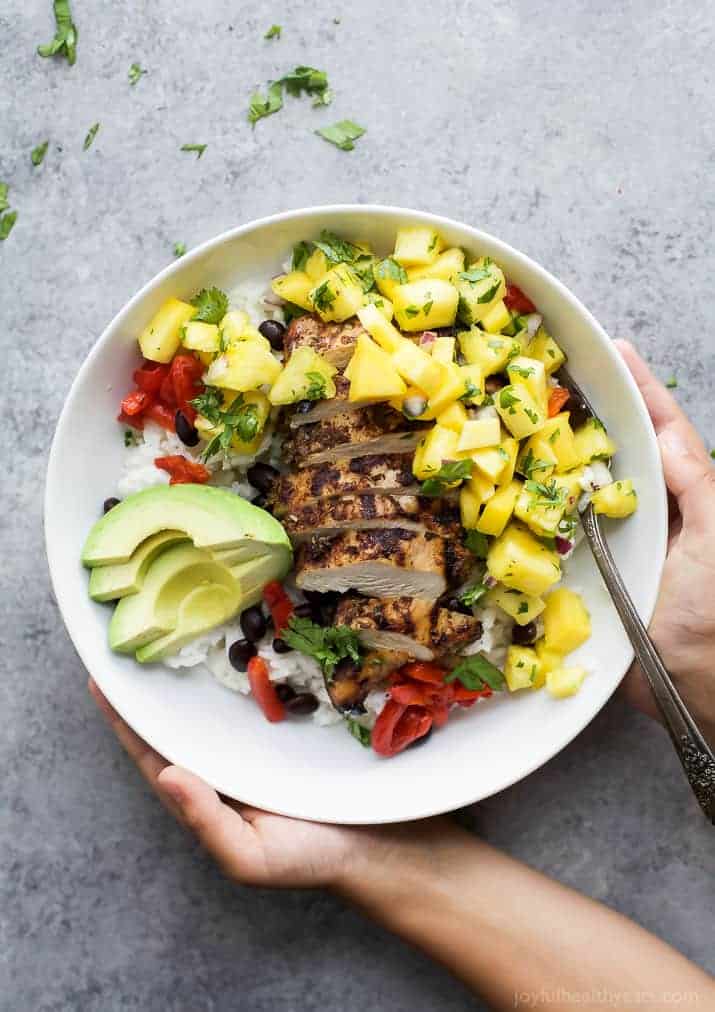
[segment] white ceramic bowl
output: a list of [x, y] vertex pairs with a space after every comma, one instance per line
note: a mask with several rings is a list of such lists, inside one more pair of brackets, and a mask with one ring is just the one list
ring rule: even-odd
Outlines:
[[652, 615], [665, 555], [667, 514], [665, 492], [655, 435], [637, 388], [601, 326], [559, 281], [515, 248], [464, 224], [416, 211], [378, 206], [334, 206], [288, 212], [235, 228], [200, 246], [162, 271], [121, 310], [95, 344], [72, 386], [57, 427], [48, 467], [45, 512], [47, 551], [54, 588], [67, 629], [86, 668], [124, 719], [162, 755], [198, 774], [225, 795], [290, 816], [340, 823], [376, 823], [414, 819], [462, 807], [499, 791], [538, 768], [573, 739], [605, 704], [632, 661], [632, 652], [585, 544], [571, 560], [566, 584], [582, 591], [592, 616], [593, 637], [574, 657], [592, 672], [577, 696], [559, 702], [545, 692], [504, 695], [456, 715], [426, 746], [384, 761], [349, 737], [343, 727], [318, 728], [308, 720], [269, 725], [251, 699], [231, 693], [206, 673], [175, 673], [160, 666], [147, 669], [107, 647], [108, 610], [87, 596], [87, 573], [79, 563], [81, 546], [107, 495], [112, 494], [124, 447], [115, 412], [137, 359], [136, 336], [167, 296], [189, 297], [204, 285], [230, 289], [245, 280], [267, 280], [278, 271], [294, 243], [327, 228], [354, 239], [368, 240], [378, 252], [390, 250], [397, 227], [416, 222], [432, 223], [448, 242], [497, 259], [509, 278], [529, 293], [569, 356], [570, 368], [619, 446], [615, 474], [634, 478], [641, 499], [638, 514], [626, 521], [609, 525], [609, 544], [644, 621]]

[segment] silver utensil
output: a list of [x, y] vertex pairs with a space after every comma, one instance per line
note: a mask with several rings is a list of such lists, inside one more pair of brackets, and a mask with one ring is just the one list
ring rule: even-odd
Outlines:
[[[635, 652], [635, 656], [646, 678], [691, 787], [706, 817], [715, 825], [715, 755], [686, 707], [640, 617], [618, 571], [602, 531], [598, 517], [590, 503], [581, 516], [584, 531], [596, 563]], [[560, 372], [562, 384], [572, 392], [594, 416], [596, 415], [584, 393], [566, 369], [562, 368]]]

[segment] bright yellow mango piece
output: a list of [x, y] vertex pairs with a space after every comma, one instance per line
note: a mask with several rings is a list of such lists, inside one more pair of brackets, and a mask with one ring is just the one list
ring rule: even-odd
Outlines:
[[497, 303], [502, 300], [506, 290], [505, 278], [500, 268], [488, 257], [481, 257], [456, 277], [459, 302], [459, 319], [467, 325], [472, 325], [481, 321]]
[[548, 404], [548, 398], [545, 367], [540, 361], [523, 356], [516, 356], [507, 365], [506, 370], [511, 384], [520, 383], [527, 389], [538, 406], [541, 413], [546, 417]]
[[443, 382], [444, 372], [445, 367], [431, 358], [424, 350], [401, 337], [399, 347], [392, 353], [392, 362], [394, 367], [407, 383], [420, 389], [429, 395], [437, 394]]
[[464, 426], [468, 420], [467, 411], [463, 404], [459, 401], [455, 401], [445, 409], [437, 416], [436, 421], [443, 426], [449, 428], [458, 433], [462, 432]]
[[534, 687], [540, 672], [540, 663], [535, 650], [531, 648], [512, 645], [508, 648], [504, 674], [507, 685], [510, 692]]
[[536, 642], [535, 647], [537, 654], [541, 663], [542, 685], [547, 673], [558, 668], [562, 667], [564, 658], [562, 654], [548, 646], [543, 638]]
[[521, 345], [514, 338], [503, 336], [489, 335], [478, 328], [474, 327], [469, 330], [461, 332], [456, 336], [462, 353], [469, 364], [475, 364], [480, 366], [484, 377], [503, 371], [508, 361], [521, 352]]
[[566, 698], [574, 695], [580, 690], [587, 673], [583, 667], [574, 667], [567, 668], [557, 668], [547, 673], [545, 682], [547, 690], [554, 698]]
[[616, 445], [608, 435], [605, 428], [599, 419], [591, 417], [584, 424], [574, 431], [574, 439], [576, 452], [580, 463], [587, 464], [594, 460], [604, 460], [613, 457], [616, 452]]
[[429, 396], [428, 411], [436, 416], [446, 409], [449, 405], [463, 396], [467, 389], [465, 376], [461, 368], [455, 363], [444, 364], [440, 363], [435, 363], [440, 370], [440, 379], [433, 390], [428, 390]]
[[505, 426], [514, 437], [519, 440], [531, 436], [541, 428], [545, 421], [545, 414], [527, 387], [520, 382], [511, 384], [502, 388], [495, 396], [495, 406]]
[[359, 334], [354, 352], [349, 364], [350, 372], [349, 402], [379, 401], [402, 396], [407, 388], [393, 364], [390, 356], [366, 334]]
[[222, 354], [216, 357], [209, 367], [206, 377], [206, 382], [211, 385], [240, 392], [254, 390], [262, 386], [273, 384], [283, 369], [276, 358], [261, 344], [251, 341], [241, 341]]
[[637, 508], [638, 503], [637, 496], [630, 479], [621, 479], [603, 487], [591, 494], [591, 500], [595, 513], [614, 518], [624, 518], [632, 514]]
[[414, 332], [453, 325], [456, 316], [458, 297], [456, 288], [448, 282], [438, 279], [425, 279], [397, 286], [392, 298], [395, 319], [403, 332]]
[[408, 342], [392, 324], [385, 317], [377, 306], [372, 304], [367, 304], [357, 310], [357, 315], [362, 325], [376, 342], [388, 353], [396, 352]]
[[430, 430], [423, 440], [418, 446], [413, 459], [413, 472], [418, 479], [424, 480], [435, 475], [439, 471], [446, 460], [454, 460], [455, 456], [458, 437], [454, 431], [440, 425], [436, 424]]
[[373, 292], [369, 292], [364, 295], [365, 300], [365, 304], [372, 304], [378, 309], [388, 322], [392, 320], [394, 313], [392, 302], [386, 296]]
[[492, 543], [487, 558], [487, 569], [494, 578], [506, 586], [536, 597], [540, 597], [561, 578], [561, 568], [558, 554], [547, 547], [526, 530], [511, 523], [499, 538]]
[[326, 256], [324, 252], [318, 248], [316, 248], [305, 263], [305, 272], [310, 279], [315, 283], [322, 279], [329, 269], [329, 264]]
[[190, 350], [212, 354], [218, 352], [220, 348], [220, 340], [219, 327], [214, 324], [210, 324], [198, 321], [189, 321], [184, 327], [182, 332], [181, 343], [184, 347]]
[[590, 616], [579, 594], [563, 586], [552, 592], [546, 599], [546, 605], [543, 615], [545, 644], [549, 648], [565, 655], [572, 652], [589, 639], [591, 634]]
[[540, 360], [544, 364], [547, 374], [551, 374], [561, 367], [566, 360], [566, 355], [557, 343], [542, 326], [527, 346], [526, 353], [529, 357]]
[[496, 537], [502, 534], [513, 513], [514, 507], [521, 488], [521, 482], [513, 480], [507, 484], [500, 487], [486, 504], [482, 513], [476, 525], [476, 529], [482, 533]]
[[427, 278], [436, 278], [453, 282], [456, 275], [464, 269], [464, 252], [460, 248], [454, 247], [444, 251], [432, 263], [425, 266], [408, 268], [407, 273], [409, 282]]
[[519, 625], [526, 625], [540, 615], [545, 607], [544, 601], [539, 597], [528, 595], [516, 590], [498, 586], [488, 593], [485, 599], [490, 604], [494, 604], [511, 617]]
[[462, 395], [465, 402], [471, 405], [479, 405], [484, 401], [485, 395], [485, 378], [480, 365], [476, 364], [467, 364], [458, 367], [465, 384], [466, 393]]
[[313, 350], [307, 347], [298, 347], [292, 353], [270, 390], [269, 399], [272, 405], [282, 405], [294, 403], [306, 399], [315, 400], [335, 397], [336, 390], [333, 377], [337, 371], [335, 367]]
[[504, 436], [501, 442], [501, 446], [505, 459], [505, 464], [504, 469], [500, 475], [499, 484], [503, 486], [509, 484], [514, 477], [519, 450], [519, 442], [510, 436]]
[[142, 354], [147, 360], [163, 363], [169, 363], [176, 353], [181, 343], [182, 329], [196, 313], [195, 307], [189, 303], [183, 302], [175, 298], [169, 298], [161, 307], [139, 336], [138, 341]]
[[408, 226], [397, 230], [393, 257], [395, 261], [403, 266], [421, 266], [432, 264], [437, 258], [442, 246], [439, 234], [430, 226]]
[[564, 514], [566, 506], [566, 497], [555, 481], [537, 483], [543, 488], [533, 489], [531, 481], [527, 481], [520, 493], [515, 506], [515, 516], [523, 522], [539, 536], [555, 536], [558, 525]]
[[431, 354], [434, 360], [444, 364], [450, 364], [454, 362], [455, 354], [456, 339], [452, 337], [437, 337], [431, 345]]
[[271, 287], [274, 293], [285, 300], [309, 311], [313, 308], [309, 295], [314, 283], [312, 279], [303, 271], [291, 271], [272, 280]]
[[364, 297], [362, 286], [353, 271], [346, 264], [340, 264], [327, 272], [316, 286], [311, 287], [308, 295], [309, 305], [324, 321], [341, 322], [356, 314], [363, 305]]
[[486, 332], [492, 334], [497, 334], [511, 323], [511, 314], [503, 301], [499, 301], [482, 317], [481, 324]]
[[[496, 489], [494, 483], [474, 468], [470, 477], [467, 483], [468, 488], [478, 501], [480, 506], [488, 501], [495, 495]], [[472, 526], [477, 527], [476, 523]]]
[[580, 460], [576, 448], [573, 431], [570, 424], [570, 412], [565, 411], [547, 420], [537, 436], [548, 444], [556, 458], [556, 466], [558, 471], [568, 471], [579, 466]]
[[494, 447], [500, 443], [501, 435], [501, 429], [498, 417], [494, 416], [475, 419], [467, 419], [463, 424], [458, 445], [458, 451], [469, 451], [479, 449], [483, 447]]
[[468, 456], [474, 463], [476, 470], [491, 482], [497, 484], [506, 465], [506, 460], [500, 447], [496, 447], [486, 447], [479, 449], [470, 451], [466, 454], [459, 454], [460, 457]]

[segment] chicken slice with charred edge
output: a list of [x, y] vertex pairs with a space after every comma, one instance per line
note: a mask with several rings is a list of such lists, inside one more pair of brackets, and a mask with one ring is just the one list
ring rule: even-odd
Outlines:
[[396, 528], [345, 532], [332, 540], [313, 539], [299, 548], [296, 569], [296, 584], [300, 589], [319, 592], [355, 590], [368, 596], [379, 597], [409, 596], [430, 601], [436, 600], [447, 587], [464, 581], [472, 564], [469, 554], [459, 541], [440, 537], [429, 532], [424, 533]]
[[390, 674], [408, 662], [409, 656], [406, 652], [393, 651], [371, 650], [362, 657], [359, 665], [348, 660], [337, 666], [332, 679], [326, 681], [326, 687], [332, 703], [338, 710], [349, 711], [364, 700], [371, 688], [385, 681]]
[[342, 375], [337, 374], [333, 379], [336, 389], [335, 397], [323, 400], [301, 402], [292, 415], [289, 424], [292, 430], [308, 424], [312, 424], [332, 417], [338, 414], [360, 411], [368, 404], [379, 402], [349, 402], [350, 381]]
[[412, 472], [412, 457], [407, 454], [381, 454], [361, 457], [348, 461], [339, 461], [333, 464], [326, 463], [304, 468], [296, 472], [283, 475], [278, 479], [269, 499], [271, 510], [277, 518], [289, 512], [295, 512], [323, 501], [356, 495], [383, 494], [416, 494], [419, 490], [419, 485]]
[[299, 467], [377, 454], [407, 453], [414, 450], [423, 434], [423, 427], [407, 427], [405, 420], [400, 414], [381, 405], [354, 412], [341, 412], [322, 422], [300, 427], [291, 440], [284, 445], [284, 453]]
[[365, 331], [359, 321], [354, 318], [343, 323], [327, 323], [312, 314], [307, 314], [292, 320], [284, 336], [284, 350], [287, 358], [298, 348], [307, 347], [323, 357], [338, 369], [343, 369], [348, 363], [353, 353], [358, 336]]
[[335, 618], [336, 625], [346, 625], [357, 632], [362, 643], [370, 649], [380, 651], [400, 651], [417, 660], [432, 660], [446, 654], [452, 654], [481, 635], [481, 623], [473, 616], [449, 610], [438, 605], [404, 596], [387, 599], [363, 598], [355, 596], [343, 599], [338, 606]]
[[442, 500], [413, 496], [394, 497], [387, 495], [373, 494], [347, 497], [336, 500], [325, 500], [294, 510], [289, 510], [282, 519], [283, 526], [294, 544], [299, 544], [312, 537], [333, 537], [345, 530], [362, 530], [399, 528], [423, 533], [429, 531], [440, 534], [446, 530], [453, 531], [459, 515], [453, 507], [448, 510]]

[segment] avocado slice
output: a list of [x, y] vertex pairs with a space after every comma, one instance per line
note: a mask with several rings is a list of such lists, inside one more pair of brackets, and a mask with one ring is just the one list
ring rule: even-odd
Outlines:
[[241, 611], [261, 601], [263, 587], [270, 581], [282, 579], [290, 565], [290, 553], [285, 550], [276, 550], [230, 568], [231, 573], [241, 586]]
[[228, 620], [238, 610], [240, 603], [240, 594], [237, 584], [234, 590], [224, 585], [216, 583], [206, 583], [194, 588], [181, 602], [178, 609], [176, 628], [171, 632], [137, 649], [135, 657], [140, 663], [148, 663], [160, 660], [167, 656], [176, 652], [186, 643]]
[[221, 585], [230, 592], [237, 608], [240, 603], [240, 586], [227, 568], [213, 560], [209, 553], [188, 544], [179, 544], [162, 552], [148, 569], [141, 590], [120, 600], [115, 608], [109, 627], [109, 644], [111, 649], [121, 652], [130, 652], [177, 629], [182, 602], [200, 585]]
[[282, 525], [267, 512], [225, 489], [204, 485], [179, 484], [149, 488], [126, 498], [95, 523], [86, 540], [82, 554], [82, 562], [89, 568], [129, 561], [138, 546], [148, 538], [161, 531], [176, 530], [184, 532], [197, 548], [218, 550], [252, 546], [257, 542], [270, 546], [291, 546]]
[[149, 566], [160, 553], [173, 544], [188, 541], [185, 532], [168, 530], [160, 532], [148, 538], [138, 546], [127, 562], [95, 567], [90, 573], [89, 594], [92, 599], [99, 602], [105, 602], [123, 597], [138, 592], [142, 585]]

